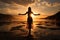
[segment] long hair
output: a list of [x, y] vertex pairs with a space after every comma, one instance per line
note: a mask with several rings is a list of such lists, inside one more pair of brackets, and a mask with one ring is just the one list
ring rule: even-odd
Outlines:
[[29, 6], [28, 11], [31, 12], [31, 7], [30, 8]]

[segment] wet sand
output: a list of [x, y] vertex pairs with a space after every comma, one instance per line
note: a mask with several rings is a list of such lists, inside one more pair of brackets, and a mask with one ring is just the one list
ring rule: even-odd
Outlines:
[[34, 22], [33, 27], [31, 30], [31, 36], [29, 38], [28, 34], [28, 30], [26, 24], [26, 22], [0, 22], [1, 26], [0, 24], [0, 40], [60, 40], [60, 26], [54, 24], [56, 23], [52, 22], [38, 21], [40, 22]]

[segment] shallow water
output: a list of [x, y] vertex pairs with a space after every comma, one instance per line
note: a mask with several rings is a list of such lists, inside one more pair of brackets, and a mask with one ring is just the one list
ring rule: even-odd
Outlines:
[[[39, 40], [39, 39], [43, 40], [47, 40], [51, 39], [49, 40], [54, 39], [60, 39], [60, 25], [58, 25], [57, 26], [56, 21], [50, 20], [46, 20], [45, 19], [38, 21], [34, 21], [33, 24], [31, 31], [31, 35], [34, 36], [32, 37], [37, 39], [35, 40]], [[18, 21], [13, 21], [15, 22], [0, 22], [0, 31], [3, 32], [12, 32], [15, 37], [15, 35], [20, 36], [27, 36], [28, 34], [27, 22], [25, 21], [20, 21], [22, 22]]]

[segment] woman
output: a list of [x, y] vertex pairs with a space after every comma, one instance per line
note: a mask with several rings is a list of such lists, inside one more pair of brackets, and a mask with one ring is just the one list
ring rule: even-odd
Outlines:
[[[33, 14], [33, 12], [31, 11], [31, 7], [28, 7], [28, 11], [24, 14], [18, 14], [20, 15], [24, 15], [28, 14], [27, 22], [29, 30], [30, 29], [32, 28], [33, 20], [31, 16], [31, 14]], [[39, 14], [34, 14], [35, 15], [41, 15]]]

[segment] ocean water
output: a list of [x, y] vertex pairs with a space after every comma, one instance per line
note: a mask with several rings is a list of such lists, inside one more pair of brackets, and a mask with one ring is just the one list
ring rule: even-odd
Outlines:
[[[54, 20], [50, 20], [42, 19], [39, 21], [33, 21], [32, 27], [31, 30], [31, 34], [35, 40], [41, 40], [39, 39], [44, 40], [51, 40], [58, 39], [56, 40], [60, 39], [60, 26], [58, 21], [57, 23], [55, 19], [55, 22]], [[7, 32], [12, 32], [13, 36], [12, 34], [13, 38], [15, 36], [21, 37], [20, 36], [26, 37], [28, 35], [29, 31], [27, 30], [29, 30], [27, 25], [27, 21], [14, 21], [10, 22], [0, 22], [0, 33], [2, 32], [4, 33]], [[0, 36], [1, 34], [0, 38], [2, 36], [1, 33]]]

